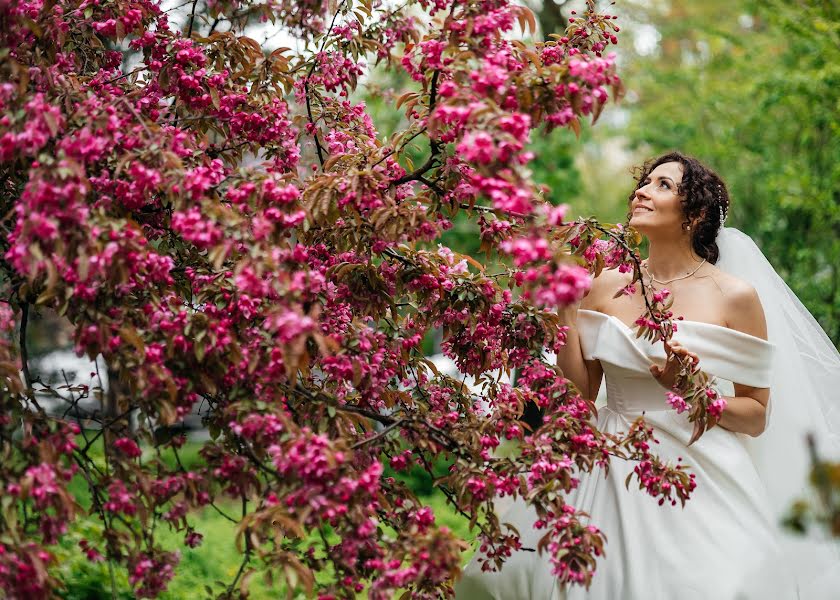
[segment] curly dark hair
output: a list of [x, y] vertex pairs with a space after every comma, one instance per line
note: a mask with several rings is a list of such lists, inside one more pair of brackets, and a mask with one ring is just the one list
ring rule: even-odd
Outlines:
[[691, 240], [693, 250], [712, 264], [716, 263], [719, 257], [719, 250], [715, 240], [721, 224], [721, 213], [725, 218], [728, 213], [730, 201], [726, 185], [717, 173], [693, 157], [675, 151], [647, 161], [642, 165], [633, 169], [633, 174], [637, 181], [636, 187], [629, 197], [630, 202], [634, 200], [636, 190], [642, 187], [646, 179], [655, 168], [664, 163], [677, 162], [683, 165], [682, 179], [677, 191], [681, 198], [682, 209], [686, 219], [683, 225], [692, 225]]

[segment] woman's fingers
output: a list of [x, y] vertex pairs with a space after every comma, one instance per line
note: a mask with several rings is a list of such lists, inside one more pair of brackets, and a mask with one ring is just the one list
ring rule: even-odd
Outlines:
[[669, 359], [673, 357], [674, 355], [682, 357], [686, 357], [690, 359], [694, 365], [699, 364], [699, 358], [697, 354], [689, 351], [678, 342], [670, 340], [665, 344], [670, 353]]

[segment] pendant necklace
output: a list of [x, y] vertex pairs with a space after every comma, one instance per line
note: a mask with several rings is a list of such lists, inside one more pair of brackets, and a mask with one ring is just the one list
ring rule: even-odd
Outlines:
[[665, 281], [661, 281], [655, 278], [651, 273], [646, 262], [644, 265], [645, 270], [647, 273], [651, 281], [664, 285], [671, 283], [675, 281], [682, 280], [692, 276], [706, 263], [706, 259], [702, 259], [704, 260], [694, 270], [687, 274], [683, 276], [678, 277]]

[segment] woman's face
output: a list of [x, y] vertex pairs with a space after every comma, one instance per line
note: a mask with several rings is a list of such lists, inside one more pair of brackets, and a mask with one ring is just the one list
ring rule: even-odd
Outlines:
[[675, 162], [666, 162], [654, 168], [643, 182], [640, 188], [636, 190], [630, 207], [631, 213], [629, 224], [641, 232], [646, 233], [653, 231], [681, 231], [685, 219], [680, 198], [677, 191], [682, 179], [683, 167], [681, 163]]

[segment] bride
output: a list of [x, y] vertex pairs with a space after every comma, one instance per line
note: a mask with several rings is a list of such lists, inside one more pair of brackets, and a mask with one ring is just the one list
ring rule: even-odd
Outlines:
[[[670, 462], [682, 459], [696, 476], [697, 487], [684, 508], [659, 505], [644, 493], [624, 484], [635, 464], [613, 460], [605, 478], [602, 472], [585, 473], [568, 502], [586, 513], [607, 536], [606, 556], [601, 558], [589, 590], [574, 585], [564, 590], [552, 575], [548, 557], [531, 551], [545, 532], [534, 529], [535, 511], [519, 500], [500, 519], [517, 526], [524, 549], [513, 554], [498, 573], [482, 573], [473, 559], [455, 590], [458, 598], [639, 600], [769, 598], [835, 598], [838, 563], [830, 548], [810, 543], [808, 560], [796, 560], [778, 527], [780, 517], [795, 499], [804, 495], [808, 469], [805, 434], [814, 433], [827, 453], [836, 450], [840, 419], [829, 396], [840, 389], [840, 353], [746, 235], [723, 226], [730, 202], [722, 179], [695, 159], [675, 152], [644, 164], [630, 201], [629, 223], [649, 239], [649, 258], [643, 262], [643, 283], [657, 291], [667, 287], [674, 299], [671, 311], [682, 318], [668, 347], [635, 336], [634, 322], [644, 311], [643, 289], [615, 298], [616, 292], [630, 283], [631, 275], [603, 270], [579, 308], [573, 306], [565, 316], [570, 329], [557, 363], [583, 394], [595, 399], [604, 377], [607, 402], [598, 412], [598, 429], [614, 434], [626, 429], [641, 413], [655, 429], [657, 455]], [[716, 387], [728, 403], [717, 425], [688, 447], [693, 425], [665, 400], [675, 378], [675, 356], [688, 357], [716, 379]]]

